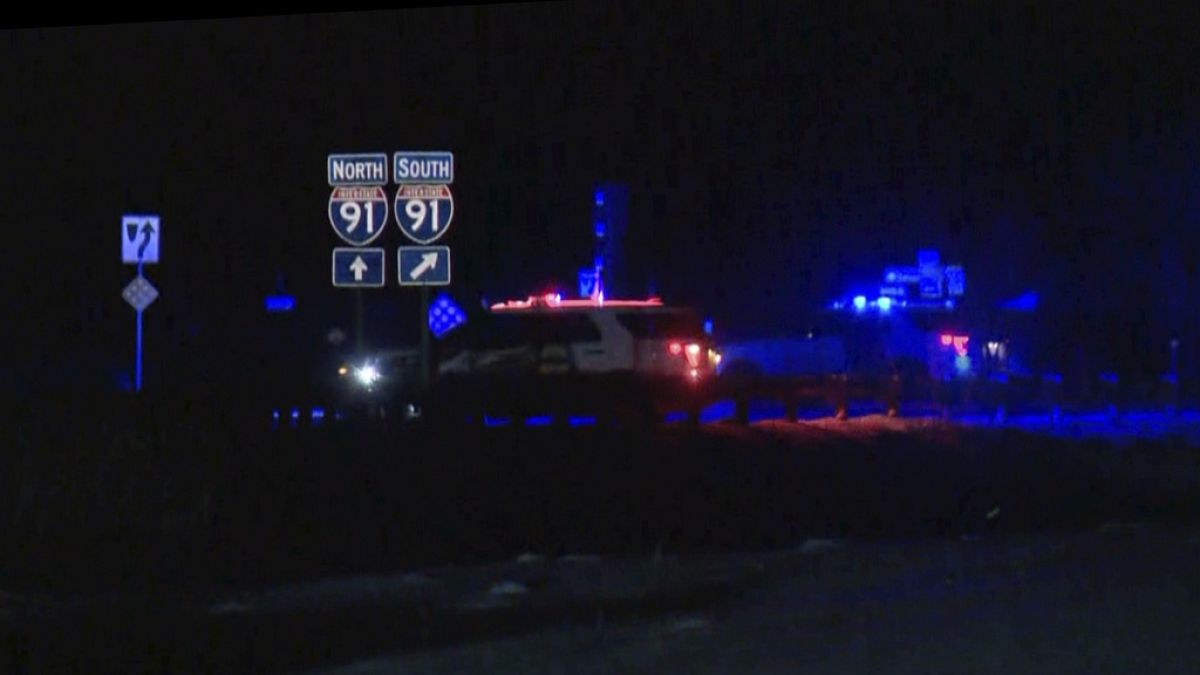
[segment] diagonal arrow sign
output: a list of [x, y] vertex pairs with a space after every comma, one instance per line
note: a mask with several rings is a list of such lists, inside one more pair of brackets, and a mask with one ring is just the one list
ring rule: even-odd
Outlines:
[[438, 252], [422, 253], [422, 262], [409, 272], [410, 279], [415, 280], [427, 271], [431, 269], [436, 269], [438, 258]]
[[351, 271], [354, 273], [355, 282], [361, 282], [364, 274], [367, 270], [368, 266], [364, 261], [361, 256], [357, 256], [350, 266]]

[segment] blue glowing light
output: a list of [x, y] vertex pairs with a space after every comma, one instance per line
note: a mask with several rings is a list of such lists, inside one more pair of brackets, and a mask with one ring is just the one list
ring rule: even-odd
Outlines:
[[867, 305], [867, 298], [861, 295], [854, 297], [853, 302], [854, 307], [856, 311], [862, 311], [866, 309]]
[[601, 239], [605, 237], [606, 231], [606, 227], [604, 221], [596, 221], [595, 226], [594, 232], [596, 237]]
[[534, 416], [528, 417], [525, 421], [526, 426], [548, 426], [552, 424], [554, 417], [547, 415], [540, 415], [538, 416]]
[[435, 337], [439, 338], [466, 322], [466, 316], [462, 309], [457, 305], [449, 295], [443, 293], [437, 297], [430, 306], [428, 319], [430, 329]]
[[492, 417], [484, 414], [483, 419], [484, 425], [489, 427], [506, 426], [510, 424], [511, 420], [506, 417]]
[[877, 305], [880, 311], [885, 313], [890, 311], [892, 308], [892, 299], [887, 296], [878, 298]]
[[712, 320], [705, 320], [704, 323], [703, 329], [706, 334], [711, 335], [713, 332], [713, 324]]
[[687, 417], [687, 413], [682, 411], [674, 411], [666, 414], [664, 420], [667, 423], [673, 423], [686, 421]]
[[604, 195], [603, 191], [597, 190], [594, 196], [594, 201], [596, 206], [604, 206], [605, 202]]
[[270, 313], [288, 312], [293, 311], [295, 304], [295, 297], [285, 294], [275, 294], [266, 296], [265, 303], [265, 310]]
[[1025, 312], [1031, 312], [1036, 310], [1039, 302], [1039, 294], [1032, 291], [1028, 291], [1019, 296], [1001, 304], [1001, 308], [1014, 311]]
[[567, 418], [569, 426], [588, 426], [596, 424], [596, 416], [571, 416]]
[[313, 420], [322, 420], [325, 416], [325, 412], [323, 408], [313, 408], [311, 411], [311, 416]]

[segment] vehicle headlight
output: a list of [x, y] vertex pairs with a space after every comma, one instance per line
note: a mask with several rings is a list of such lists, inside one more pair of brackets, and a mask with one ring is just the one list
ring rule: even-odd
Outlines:
[[369, 387], [378, 381], [380, 377], [378, 369], [372, 364], [367, 364], [356, 369], [355, 374], [356, 378], [362, 386]]

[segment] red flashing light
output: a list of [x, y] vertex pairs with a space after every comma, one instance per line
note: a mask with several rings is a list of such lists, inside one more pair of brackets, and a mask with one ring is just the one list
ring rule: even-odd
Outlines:
[[956, 353], [960, 356], [967, 356], [967, 345], [969, 341], [969, 336], [954, 336], [953, 343]]
[[669, 352], [673, 355], [677, 356], [681, 354], [683, 350], [682, 345], [678, 342], [671, 342], [669, 345]]
[[645, 300], [605, 300], [603, 296], [593, 299], [562, 299], [560, 294], [548, 294], [540, 297], [531, 297], [525, 300], [511, 300], [500, 303], [496, 303], [491, 306], [492, 311], [507, 311], [529, 309], [537, 307], [560, 308], [576, 308], [609, 307], [659, 307], [663, 304], [660, 298], [652, 298]]

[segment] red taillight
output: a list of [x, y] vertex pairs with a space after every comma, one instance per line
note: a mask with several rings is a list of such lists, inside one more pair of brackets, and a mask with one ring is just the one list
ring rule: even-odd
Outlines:
[[677, 356], [681, 354], [683, 350], [681, 343], [677, 342], [671, 342], [668, 347], [670, 354]]

